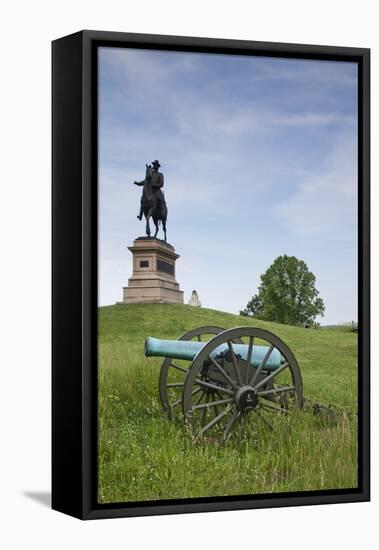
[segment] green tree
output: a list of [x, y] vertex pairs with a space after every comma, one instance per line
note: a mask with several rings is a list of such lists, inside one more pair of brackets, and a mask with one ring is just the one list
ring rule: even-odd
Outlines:
[[261, 283], [258, 289], [258, 293], [251, 298], [246, 307], [240, 314], [279, 323], [302, 326], [307, 325], [312, 326], [316, 324], [315, 320], [318, 315], [323, 316], [325, 308], [323, 300], [319, 297], [319, 293], [315, 287], [316, 277], [309, 270], [305, 262], [293, 256], [282, 255], [276, 258], [272, 264], [261, 277]]
[[244, 316], [255, 317], [260, 318], [258, 317], [262, 314], [263, 306], [260, 296], [257, 294], [258, 295], [254, 295], [248, 303], [245, 309], [240, 311], [240, 315]]

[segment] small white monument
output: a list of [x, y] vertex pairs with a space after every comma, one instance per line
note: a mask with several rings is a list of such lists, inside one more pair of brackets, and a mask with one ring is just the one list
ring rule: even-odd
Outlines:
[[191, 297], [188, 303], [189, 305], [197, 307], [201, 307], [201, 303], [200, 301], [196, 290], [193, 290], [191, 296]]

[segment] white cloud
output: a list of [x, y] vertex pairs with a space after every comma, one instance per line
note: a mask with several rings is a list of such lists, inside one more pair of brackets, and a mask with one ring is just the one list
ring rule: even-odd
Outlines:
[[315, 127], [328, 126], [331, 124], [339, 124], [347, 122], [348, 123], [353, 121], [353, 118], [336, 112], [327, 112], [325, 113], [321, 112], [302, 112], [304, 113], [299, 113], [288, 115], [279, 114], [275, 116], [274, 114], [268, 117], [271, 126], [301, 127], [310, 128]]
[[346, 63], [344, 68], [350, 68], [350, 71], [335, 70], [341, 66], [340, 62], [313, 60], [287, 60], [267, 58], [261, 58], [262, 63], [258, 65], [259, 69], [254, 76], [255, 78], [265, 80], [299, 82], [314, 86], [319, 85], [324, 87], [337, 86], [335, 85], [355, 87], [357, 82], [356, 78], [358, 67], [357, 63]]
[[[101, 67], [105, 65], [111, 67], [117, 74], [117, 82], [122, 83], [127, 82], [137, 89], [148, 89], [157, 92], [161, 86], [172, 82], [180, 72], [196, 71], [196, 57], [191, 57], [179, 55], [166, 55], [163, 63], [161, 60], [163, 52], [157, 51], [136, 50], [119, 48], [105, 48], [101, 50]], [[152, 84], [156, 82], [156, 87]]]
[[182, 104], [175, 109], [175, 120], [180, 133], [195, 138], [204, 142], [210, 138], [215, 139], [219, 142], [231, 141], [229, 139], [244, 138], [248, 133], [250, 137], [261, 138], [268, 132], [272, 132], [299, 127], [307, 129], [327, 127], [331, 125], [341, 125], [351, 124], [354, 120], [352, 116], [337, 112], [322, 112], [302, 111], [291, 113], [253, 106], [248, 108], [221, 102], [210, 101], [207, 103], [203, 101], [201, 107], [188, 101], [184, 108]]
[[274, 212], [288, 228], [297, 234], [304, 235], [309, 234], [329, 235], [331, 240], [356, 240], [357, 210], [357, 145], [356, 140], [350, 137], [339, 138], [328, 160], [326, 168], [318, 173], [304, 178], [298, 186], [294, 195], [274, 207]]

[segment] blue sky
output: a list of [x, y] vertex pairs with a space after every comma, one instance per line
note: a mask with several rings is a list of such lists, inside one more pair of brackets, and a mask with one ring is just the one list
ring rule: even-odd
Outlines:
[[357, 320], [357, 66], [353, 63], [122, 49], [118, 48], [99, 48], [99, 306], [122, 300], [122, 287], [126, 285], [132, 271], [131, 253], [126, 248], [135, 238], [144, 234], [144, 223], [137, 220], [141, 190], [132, 181], [143, 179], [145, 164], [159, 158], [165, 178], [164, 190], [168, 207], [168, 240], [182, 257], [177, 262], [177, 278], [188, 302], [192, 289], [197, 290], [204, 307], [237, 313], [257, 290], [261, 275], [279, 254], [294, 255], [305, 261], [316, 277], [316, 286], [325, 302], [326, 309], [322, 324]]

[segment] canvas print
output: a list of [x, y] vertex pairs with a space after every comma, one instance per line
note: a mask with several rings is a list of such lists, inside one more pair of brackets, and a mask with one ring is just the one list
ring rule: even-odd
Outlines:
[[358, 63], [279, 57], [201, 53], [99, 46], [98, 50], [98, 503], [126, 503], [256, 495], [287, 494], [353, 489], [358, 486], [357, 404], [358, 360], [358, 229]]

